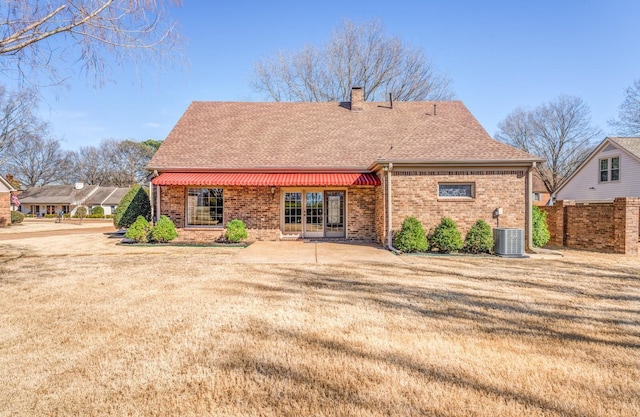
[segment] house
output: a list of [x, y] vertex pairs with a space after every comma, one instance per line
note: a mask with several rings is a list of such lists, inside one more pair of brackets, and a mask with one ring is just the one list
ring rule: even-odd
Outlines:
[[537, 171], [533, 171], [532, 176], [533, 176], [532, 181], [532, 200], [534, 205], [539, 206], [544, 206], [549, 204], [551, 197], [551, 195], [546, 185], [540, 176]]
[[105, 204], [105, 214], [111, 213], [111, 206], [119, 203], [112, 204], [114, 200], [113, 196], [121, 195], [123, 190], [125, 194], [128, 189], [123, 189], [112, 187], [101, 187], [97, 185], [86, 185], [82, 183], [78, 183], [71, 185], [49, 185], [37, 187], [32, 187], [22, 192], [19, 197], [21, 203], [20, 208], [21, 212], [38, 217], [48, 215], [54, 215], [60, 212], [64, 214], [68, 213], [73, 215], [79, 206], [84, 206], [88, 208], [98, 205]]
[[640, 197], [640, 137], [607, 137], [603, 141], [567, 179], [563, 181], [555, 194], [555, 200], [594, 201], [612, 201], [617, 197]]
[[529, 229], [532, 168], [542, 160], [491, 138], [460, 101], [364, 103], [362, 88], [352, 88], [350, 103], [308, 103], [192, 102], [147, 166], [156, 175], [150, 190], [156, 215], [169, 215], [179, 230], [179, 238], [185, 240], [213, 240], [221, 235], [227, 222], [233, 219], [244, 220], [251, 238], [275, 240], [293, 238], [336, 238], [375, 241], [392, 247], [392, 237], [406, 216], [416, 216], [427, 230], [438, 224], [443, 216], [453, 217], [464, 234], [479, 218], [496, 225], [494, 214], [501, 207], [500, 226]]
[[109, 215], [114, 214], [117, 207], [123, 197], [129, 190], [129, 188], [117, 187], [99, 187], [95, 192], [90, 194], [82, 204], [87, 207], [90, 211], [97, 207], [102, 207], [105, 215]]
[[6, 179], [0, 175], [0, 227], [7, 226], [11, 221], [11, 193], [16, 190]]

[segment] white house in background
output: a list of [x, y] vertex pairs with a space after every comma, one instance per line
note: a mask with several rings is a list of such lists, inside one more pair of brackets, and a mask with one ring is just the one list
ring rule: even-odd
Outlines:
[[555, 200], [597, 201], [612, 200], [617, 197], [640, 197], [640, 137], [607, 137], [589, 156], [561, 185], [555, 194]]
[[120, 201], [129, 190], [129, 188], [113, 187], [99, 187], [96, 191], [87, 197], [83, 204], [91, 211], [96, 207], [103, 207], [105, 215], [109, 215], [114, 214], [117, 207]]

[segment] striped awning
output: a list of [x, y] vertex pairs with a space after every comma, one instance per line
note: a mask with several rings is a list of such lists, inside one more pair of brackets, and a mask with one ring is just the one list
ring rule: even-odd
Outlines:
[[203, 186], [207, 185], [216, 186], [268, 186], [283, 187], [306, 186], [380, 186], [380, 179], [374, 173], [188, 173], [170, 172], [161, 174], [152, 180], [153, 185], [188, 185]]

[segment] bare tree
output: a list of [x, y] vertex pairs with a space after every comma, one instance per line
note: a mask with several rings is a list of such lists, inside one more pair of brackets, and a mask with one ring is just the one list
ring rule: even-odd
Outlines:
[[32, 90], [24, 90], [16, 92], [7, 91], [4, 87], [0, 85], [0, 167], [13, 156], [10, 151], [13, 145], [24, 138], [35, 135], [42, 131], [46, 130], [46, 124], [35, 115], [34, 111], [37, 106], [37, 94]]
[[147, 172], [144, 168], [157, 149], [158, 141], [148, 140], [144, 142], [137, 142], [130, 140], [104, 139], [98, 147], [90, 146], [81, 148], [74, 154], [76, 180], [91, 184], [96, 184], [107, 186], [129, 187], [134, 184], [143, 182], [146, 178]]
[[365, 101], [386, 100], [390, 92], [395, 99], [404, 101], [423, 100], [448, 100], [454, 96], [449, 79], [437, 71], [432, 61], [428, 59], [423, 50], [407, 44], [397, 37], [387, 35], [378, 20], [360, 24], [346, 20], [333, 34], [329, 42], [321, 47], [307, 46], [296, 52], [281, 52], [271, 57], [261, 59], [254, 64], [255, 79], [252, 83], [255, 90], [264, 93], [270, 98], [276, 101], [340, 101], [347, 100], [352, 87], [359, 86], [364, 88]]
[[23, 138], [12, 147], [13, 158], [7, 163], [6, 168], [7, 172], [11, 172], [18, 181], [25, 187], [31, 187], [66, 182], [72, 169], [73, 164], [72, 157], [72, 152], [62, 150], [59, 140], [38, 135], [31, 135]]
[[530, 111], [517, 109], [511, 113], [498, 125], [499, 131], [496, 135], [496, 139], [543, 158], [546, 162], [536, 168], [539, 174], [549, 190], [553, 194], [557, 189], [562, 179], [567, 177], [584, 159], [592, 151], [594, 140], [601, 134], [600, 130], [591, 124], [590, 109], [579, 97], [561, 96]]
[[618, 119], [613, 119], [609, 121], [609, 125], [617, 131], [617, 134], [631, 136], [636, 136], [640, 135], [640, 79], [635, 80], [634, 84], [625, 90], [625, 99], [619, 107]]
[[[10, 73], [22, 81], [33, 81], [38, 74], [45, 73], [56, 83], [59, 79], [54, 61], [68, 62], [74, 60], [81, 62], [86, 73], [94, 75], [97, 83], [102, 83], [104, 72], [111, 62], [121, 64], [127, 61], [147, 63], [155, 59], [162, 65], [182, 42], [176, 30], [176, 23], [168, 17], [166, 1], [158, 0], [14, 0], [0, 2], [0, 71], [6, 75]], [[181, 0], [172, 0], [173, 5], [180, 6]]]

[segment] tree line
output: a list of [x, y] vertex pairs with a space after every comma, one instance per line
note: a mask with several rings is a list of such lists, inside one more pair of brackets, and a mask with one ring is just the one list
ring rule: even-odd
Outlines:
[[63, 150], [60, 140], [53, 136], [47, 123], [41, 120], [35, 112], [37, 105], [37, 94], [30, 90], [11, 92], [0, 86], [0, 173], [11, 176], [21, 188], [56, 184], [82, 182], [93, 185], [127, 187], [144, 181], [148, 173], [144, 168], [160, 145], [161, 141], [151, 139], [141, 142], [131, 140], [105, 139], [97, 146], [92, 145], [81, 147], [76, 151]]

